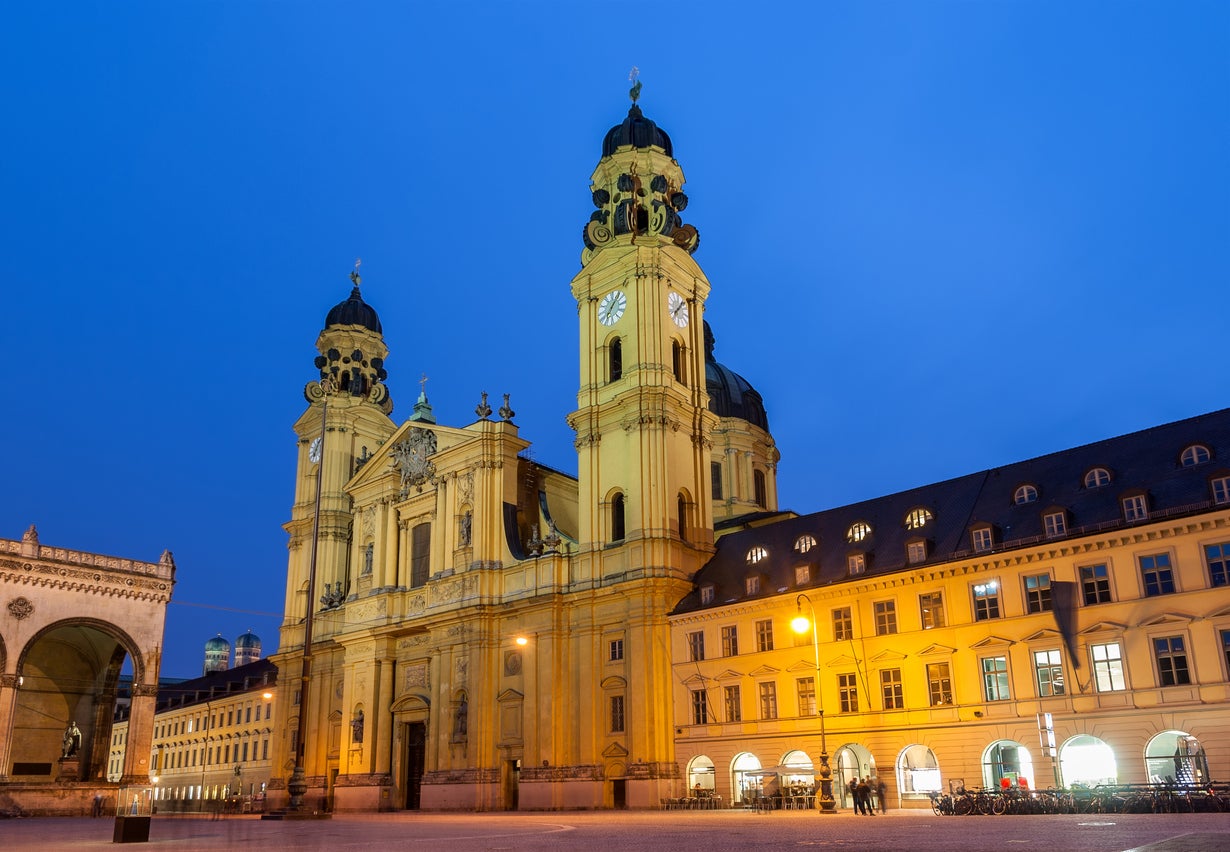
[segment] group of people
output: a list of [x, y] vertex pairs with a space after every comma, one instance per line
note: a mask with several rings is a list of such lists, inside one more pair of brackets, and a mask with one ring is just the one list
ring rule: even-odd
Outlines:
[[884, 781], [878, 778], [869, 778], [865, 777], [860, 780], [856, 777], [849, 782], [847, 789], [851, 795], [856, 812], [863, 815], [875, 815], [877, 802], [881, 813], [886, 813], [887, 807], [887, 786]]

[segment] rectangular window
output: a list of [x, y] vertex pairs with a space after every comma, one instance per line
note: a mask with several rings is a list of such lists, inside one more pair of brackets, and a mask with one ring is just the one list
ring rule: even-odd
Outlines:
[[1208, 569], [1210, 586], [1215, 587], [1230, 585], [1230, 541], [1216, 544], [1206, 545], [1204, 549]]
[[251, 723], [252, 709], [250, 705], [245, 708], [245, 723]]
[[613, 733], [619, 733], [625, 731], [625, 696], [621, 695], [610, 696], [610, 731]]
[[996, 579], [973, 585], [974, 607], [975, 621], [989, 620], [1000, 617], [999, 586]]
[[1079, 567], [1079, 574], [1084, 605], [1089, 605], [1110, 602], [1111, 598], [1108, 570], [1105, 564]]
[[1122, 653], [1119, 643], [1093, 644], [1090, 649], [1093, 667], [1093, 678], [1096, 690], [1100, 692], [1122, 691], [1126, 689]]
[[945, 616], [942, 593], [937, 592], [919, 595], [921, 622], [923, 630], [945, 626]]
[[262, 743], [262, 760], [268, 760], [269, 754], [269, 740], [265, 739]]
[[417, 588], [425, 585], [428, 579], [430, 567], [430, 545], [431, 523], [422, 523], [413, 527], [411, 535], [411, 556], [410, 575], [411, 587]]
[[241, 761], [246, 762], [248, 759], [249, 743], [245, 741], [242, 745], [242, 757]]
[[852, 575], [861, 574], [865, 571], [865, 554], [852, 554], [848, 556], [848, 573]]
[[704, 635], [702, 631], [687, 633], [689, 652], [689, 657], [690, 661], [702, 661], [705, 659], [704, 652]]
[[692, 724], [697, 725], [708, 724], [707, 701], [707, 696], [705, 690], [693, 690], [691, 693]]
[[609, 641], [609, 661], [620, 661], [624, 659], [624, 642], [622, 638]]
[[759, 507], [763, 508], [767, 507], [767, 495], [766, 478], [764, 472], [756, 469], [753, 474], [755, 503]]
[[738, 655], [738, 649], [737, 626], [725, 626], [721, 628], [722, 652], [723, 656], [730, 657]]
[[701, 587], [700, 591], [701, 605], [707, 605], [712, 604], [714, 600], [714, 586], [710, 585], [705, 585]]
[[986, 552], [992, 549], [993, 545], [993, 533], [991, 527], [983, 527], [985, 528], [976, 529], [971, 532], [972, 544], [975, 552]]
[[265, 718], [266, 720], [270, 719], [271, 715], [271, 702], [267, 702], [265, 706]]
[[1155, 638], [1153, 644], [1158, 670], [1160, 685], [1164, 687], [1191, 684], [1186, 653], [1183, 638], [1178, 636]]
[[810, 565], [801, 565], [795, 567], [795, 582], [797, 586], [801, 586], [810, 582]]
[[856, 677], [854, 673], [843, 673], [838, 675], [840, 712], [858, 712], [858, 698]]
[[772, 651], [774, 647], [772, 621], [770, 620], [762, 620], [756, 622], [757, 649], [761, 652]]
[[990, 701], [997, 701], [1008, 700], [1010, 697], [1007, 659], [1003, 656], [981, 658], [981, 663], [985, 700]]
[[1145, 495], [1138, 495], [1124, 498], [1122, 502], [1125, 521], [1130, 522], [1144, 520], [1148, 518], [1147, 502]]
[[717, 500], [723, 499], [722, 466], [720, 462], [711, 462], [711, 479], [712, 499]]
[[904, 708], [901, 670], [897, 668], [881, 670], [880, 677], [884, 709], [887, 710]]
[[797, 678], [797, 688], [799, 711], [801, 717], [815, 716], [816, 712], [815, 682], [814, 677]]
[[1037, 575], [1028, 575], [1024, 579], [1026, 598], [1026, 608], [1028, 613], [1039, 613], [1052, 611], [1051, 584], [1051, 576], [1047, 573]]
[[888, 635], [897, 633], [897, 625], [895, 609], [895, 601], [876, 601], [873, 605], [877, 635]]
[[1145, 596], [1157, 596], [1165, 594], [1171, 594], [1176, 591], [1169, 553], [1140, 556], [1139, 561]]
[[1066, 534], [1066, 520], [1064, 512], [1055, 512], [1043, 515], [1044, 527], [1044, 532], [1047, 537], [1054, 537], [1061, 536]]
[[845, 607], [832, 610], [832, 614], [834, 641], [845, 641], [852, 639], [852, 616], [850, 607]]
[[760, 593], [761, 584], [760, 583], [760, 577], [757, 575], [746, 577], [745, 584], [746, 595], [755, 595]]
[[1214, 503], [1220, 505], [1230, 503], [1230, 477], [1223, 477], [1212, 480], [1211, 487]]
[[951, 683], [950, 665], [946, 662], [927, 664], [927, 673], [930, 702], [931, 706], [949, 705], [953, 704], [953, 697]]
[[909, 564], [917, 564], [926, 561], [927, 555], [927, 547], [925, 541], [917, 541], [907, 543], [907, 560]]
[[1065, 691], [1061, 652], [1058, 650], [1034, 651], [1034, 662], [1039, 697], [1064, 695]]
[[742, 718], [741, 715], [741, 688], [737, 685], [724, 687], [724, 699], [726, 719], [727, 722], [740, 722]]
[[769, 720], [777, 718], [776, 686], [774, 682], [759, 683], [759, 689], [761, 717], [763, 719]]
[[1223, 652], [1223, 657], [1227, 668], [1227, 672], [1230, 673], [1230, 630], [1221, 630], [1220, 633], [1221, 644]]

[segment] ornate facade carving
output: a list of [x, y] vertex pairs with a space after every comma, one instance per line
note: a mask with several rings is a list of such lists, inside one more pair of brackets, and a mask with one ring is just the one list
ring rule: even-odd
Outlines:
[[410, 430], [406, 438], [391, 449], [390, 456], [392, 465], [399, 473], [401, 480], [401, 495], [406, 496], [411, 488], [421, 493], [424, 485], [435, 482], [435, 465], [429, 458], [435, 454], [437, 446], [436, 434], [431, 430], [415, 427]]

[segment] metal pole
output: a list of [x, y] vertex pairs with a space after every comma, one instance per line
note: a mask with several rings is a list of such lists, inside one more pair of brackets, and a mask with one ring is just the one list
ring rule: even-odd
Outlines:
[[813, 603], [805, 593], [800, 593], [796, 599], [796, 607], [801, 618], [801, 602], [805, 600], [808, 604], [811, 612], [810, 622], [813, 642], [814, 660], [814, 678], [815, 704], [820, 726], [821, 751], [820, 760], [820, 795], [819, 808], [821, 813], [835, 813], [835, 803], [832, 793], [831, 769], [827, 749], [825, 715], [823, 704], [816, 611]]

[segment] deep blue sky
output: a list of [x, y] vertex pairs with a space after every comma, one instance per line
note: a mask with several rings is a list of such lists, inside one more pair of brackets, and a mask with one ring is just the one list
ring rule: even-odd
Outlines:
[[699, 227], [718, 357], [762, 391], [781, 452], [780, 504], [800, 512], [817, 511], [1227, 406], [1226, 290], [1230, 277], [1230, 4], [1223, 2], [849, 2], [754, 4], [287, 2], [168, 2], [28, 3], [6, 10], [0, 41], [6, 119], [0, 163], [4, 393], [0, 537], [16, 538], [34, 522], [46, 544], [151, 560], [170, 547], [180, 568], [167, 631], [163, 675], [198, 675], [207, 637], [253, 629], [274, 649], [279, 619], [281, 605], [295, 449], [293, 432], [325, 312], [349, 293], [348, 272], [361, 255], [365, 297], [383, 317], [396, 420], [408, 416], [421, 372], [441, 423], [468, 424], [480, 392], [508, 393], [537, 460], [575, 473], [573, 439], [564, 421], [578, 389], [576, 305], [570, 297], [602, 134], [626, 114], [629, 67], [640, 66], [645, 113], [671, 133], [691, 201], [684, 219]]

